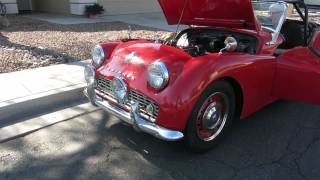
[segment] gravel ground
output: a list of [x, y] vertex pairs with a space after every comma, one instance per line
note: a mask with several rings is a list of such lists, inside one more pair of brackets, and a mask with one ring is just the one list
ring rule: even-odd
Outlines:
[[[93, 46], [99, 42], [127, 38], [128, 36], [128, 24], [119, 22], [73, 25], [59, 25], [17, 16], [9, 16], [11, 26], [7, 28], [1, 29], [0, 36], [0, 73], [4, 73], [54, 64], [63, 63], [86, 59], [90, 58], [90, 51]], [[161, 30], [134, 25], [131, 25], [133, 31], [132, 34], [132, 38], [158, 39], [169, 33]]]
[[[318, 9], [309, 9], [309, 20], [310, 22], [314, 22], [320, 24], [320, 10]], [[294, 19], [301, 20], [301, 18], [296, 11], [292, 16], [291, 14], [291, 18]]]

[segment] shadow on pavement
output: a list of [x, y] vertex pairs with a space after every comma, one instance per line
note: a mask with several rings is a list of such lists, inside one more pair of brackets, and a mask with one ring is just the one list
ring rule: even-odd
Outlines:
[[[164, 142], [142, 133], [137, 133], [130, 127], [109, 116], [105, 113], [87, 115], [84, 119], [74, 120], [60, 124], [63, 131], [47, 135], [43, 132], [3, 144], [9, 155], [0, 157], [0, 176], [10, 179], [30, 178], [35, 179], [216, 179], [291, 179], [317, 179], [320, 175], [320, 163], [318, 159], [320, 152], [320, 107], [311, 105], [279, 101], [269, 106], [234, 126], [230, 134], [215, 148], [205, 154], [196, 154], [188, 151], [182, 142]], [[83, 147], [76, 151], [68, 151], [71, 143]], [[37, 137], [44, 137], [35, 145], [29, 142]], [[41, 143], [56, 144], [49, 148]], [[56, 125], [47, 133], [55, 131]], [[10, 157], [13, 161], [17, 161], [15, 165], [10, 162]], [[56, 154], [51, 156], [47, 154]]]

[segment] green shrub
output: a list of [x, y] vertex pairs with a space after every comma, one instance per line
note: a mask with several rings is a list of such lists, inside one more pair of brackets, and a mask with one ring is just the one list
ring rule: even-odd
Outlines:
[[105, 11], [103, 7], [103, 6], [100, 5], [96, 3], [96, 4], [86, 6], [85, 11], [86, 14], [89, 15], [96, 15], [101, 14]]

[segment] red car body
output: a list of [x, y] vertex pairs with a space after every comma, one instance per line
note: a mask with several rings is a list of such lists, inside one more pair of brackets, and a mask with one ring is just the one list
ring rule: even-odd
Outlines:
[[[190, 0], [185, 4], [185, 0], [158, 0], [161, 6], [169, 24], [182, 24], [202, 26], [197, 29], [210, 29], [245, 34], [256, 38], [258, 43], [255, 53], [236, 52], [216, 53], [210, 53], [202, 56], [194, 57], [178, 48], [145, 40], [135, 40], [127, 42], [111, 42], [101, 43], [105, 54], [105, 59], [102, 65], [95, 69], [95, 76], [110, 79], [116, 76], [121, 76], [127, 84], [129, 88], [144, 95], [159, 105], [159, 114], [154, 124], [172, 130], [184, 132], [189, 117], [199, 98], [206, 88], [216, 81], [222, 79], [228, 81], [236, 91], [237, 107], [237, 114], [239, 118], [243, 119], [265, 106], [279, 99], [299, 101], [309, 103], [320, 104], [320, 29], [314, 31], [313, 37], [308, 46], [295, 47], [286, 51], [278, 56], [274, 55], [277, 48], [285, 40], [281, 35], [274, 44], [267, 44], [272, 38], [270, 33], [263, 29], [253, 13], [251, 1], [247, 0], [196, 0]], [[168, 84], [163, 90], [157, 91], [148, 84], [148, 66], [159, 58], [166, 64], [170, 77]], [[129, 64], [125, 59], [132, 51], [143, 61]], [[181, 8], [184, 8], [184, 14], [180, 20], [181, 13]]]

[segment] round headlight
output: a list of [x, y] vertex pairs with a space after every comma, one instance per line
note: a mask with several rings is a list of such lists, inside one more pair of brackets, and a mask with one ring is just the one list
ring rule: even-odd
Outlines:
[[169, 73], [164, 63], [159, 60], [149, 65], [148, 70], [148, 81], [151, 87], [156, 88], [154, 89], [160, 90], [164, 88], [167, 84], [169, 80]]
[[105, 57], [104, 51], [102, 47], [100, 45], [96, 45], [92, 50], [92, 59], [95, 66], [97, 66], [101, 65]]
[[127, 92], [127, 86], [123, 79], [119, 77], [115, 77], [111, 82], [111, 88], [115, 97], [116, 97], [118, 101], [123, 102], [125, 101], [127, 94], [128, 90]]

